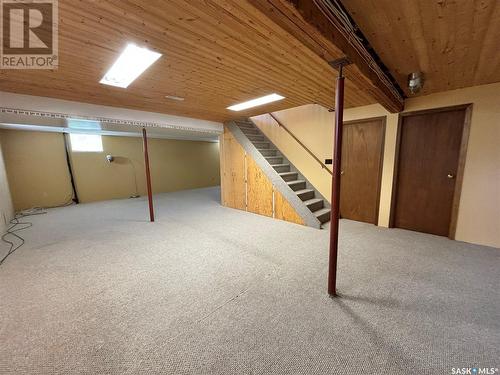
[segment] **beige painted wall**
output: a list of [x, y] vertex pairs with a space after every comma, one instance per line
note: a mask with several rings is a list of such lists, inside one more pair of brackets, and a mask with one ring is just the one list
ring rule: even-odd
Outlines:
[[3, 138], [0, 132], [0, 235], [4, 233], [7, 229], [9, 222], [14, 216], [14, 210], [11, 197], [7, 176], [3, 155], [3, 151], [2, 144]]
[[[409, 99], [405, 103], [405, 111], [411, 111], [473, 103], [471, 126], [457, 225], [456, 239], [500, 248], [500, 83], [455, 90]], [[330, 158], [332, 154], [333, 134], [333, 113], [318, 105], [308, 105], [274, 113], [319, 159]], [[382, 184], [379, 217], [379, 225], [388, 227], [389, 220], [398, 118], [398, 114], [391, 114], [378, 104], [348, 109], [344, 113], [344, 121], [383, 116], [387, 116]], [[288, 134], [281, 129], [267, 116], [263, 115], [253, 118], [257, 125], [278, 147], [286, 156], [325, 197], [329, 198], [331, 178]]]
[[[15, 209], [19, 210], [37, 206], [50, 206], [62, 204], [71, 198], [71, 187], [66, 163], [63, 138], [63, 134], [10, 130], [1, 130], [0, 134], [3, 138], [5, 161]], [[133, 162], [137, 179], [139, 194], [146, 195], [146, 188], [144, 174], [142, 139], [133, 137], [103, 136], [103, 153], [72, 152], [71, 156], [76, 186], [81, 202], [87, 202], [127, 197], [135, 193]], [[219, 171], [219, 156], [218, 143], [156, 139], [149, 139], [150, 163], [154, 193], [213, 186], [220, 184]], [[113, 154], [116, 158], [115, 162], [110, 164], [105, 161], [105, 154]]]
[[[72, 159], [76, 184], [81, 201], [85, 202], [128, 197], [135, 192], [132, 163], [136, 171], [139, 195], [147, 195], [145, 176], [143, 147], [141, 138], [127, 137], [103, 136], [103, 153], [73, 152]], [[219, 144], [212, 142], [183, 141], [160, 139], [150, 139], [148, 143], [152, 181], [153, 193], [158, 193], [220, 185], [219, 156]], [[106, 153], [116, 156], [115, 163], [107, 163], [105, 159]]]
[[[307, 105], [274, 113], [277, 118], [311, 151], [321, 160], [332, 157], [332, 140], [333, 128], [331, 124], [333, 120], [333, 116], [324, 107], [317, 105]], [[321, 168], [320, 164], [312, 157], [282, 128], [268, 115], [264, 115], [251, 118], [265, 134], [285, 155], [301, 172], [326, 199], [330, 200], [331, 175], [326, 170]]]
[[63, 135], [55, 133], [27, 132], [21, 131], [1, 130], [2, 143], [10, 188], [14, 207], [16, 211], [37, 206], [53, 206], [60, 205], [71, 199], [72, 192], [65, 159]]

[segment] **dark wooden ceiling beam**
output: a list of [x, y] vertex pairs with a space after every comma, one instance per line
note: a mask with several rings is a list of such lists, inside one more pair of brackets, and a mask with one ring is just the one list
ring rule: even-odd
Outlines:
[[403, 111], [404, 101], [401, 95], [395, 94], [396, 87], [390, 88], [379, 77], [362, 56], [349, 42], [339, 30], [336, 25], [329, 20], [313, 1], [309, 0], [251, 0], [251, 3], [264, 13], [277, 24], [303, 43], [307, 47], [328, 62], [347, 56], [353, 64], [344, 68], [345, 76], [352, 81], [358, 89], [367, 93], [388, 110], [393, 113]]

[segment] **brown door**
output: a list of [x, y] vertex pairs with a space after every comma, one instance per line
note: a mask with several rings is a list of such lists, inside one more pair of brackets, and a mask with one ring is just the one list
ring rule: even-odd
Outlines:
[[400, 140], [398, 165], [396, 181], [395, 204], [393, 214], [395, 227], [439, 235], [446, 236], [450, 235], [450, 227], [452, 210], [465, 116], [465, 109], [450, 110], [403, 116], [400, 125]]
[[344, 123], [343, 132], [342, 151], [341, 186], [340, 209], [341, 217], [353, 220], [376, 224], [378, 220], [378, 213], [384, 140], [385, 128], [385, 117], [367, 120]]

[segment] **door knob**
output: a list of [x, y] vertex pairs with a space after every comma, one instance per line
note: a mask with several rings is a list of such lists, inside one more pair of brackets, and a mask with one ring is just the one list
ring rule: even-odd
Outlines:
[[453, 179], [456, 177], [452, 174], [450, 172], [447, 176], [448, 179]]

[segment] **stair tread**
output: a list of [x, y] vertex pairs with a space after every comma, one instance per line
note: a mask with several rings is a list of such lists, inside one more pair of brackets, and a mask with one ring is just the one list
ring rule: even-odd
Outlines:
[[322, 208], [322, 209], [315, 211], [314, 214], [316, 217], [320, 216], [326, 213], [329, 213], [331, 211], [330, 208]]
[[310, 205], [321, 201], [323, 200], [320, 198], [314, 198], [304, 201], [305, 206], [306, 205]]
[[277, 173], [281, 176], [285, 176], [289, 175], [298, 174], [298, 172], [295, 172], [291, 171], [289, 172], [283, 172]]
[[291, 164], [284, 163], [286, 164], [280, 163], [282, 164], [271, 164], [272, 167], [281, 167], [288, 166]]
[[305, 188], [307, 189], [298, 190], [294, 192], [298, 195], [310, 192], [314, 192], [314, 189], [309, 189]]
[[260, 148], [257, 148], [258, 151], [277, 151], [276, 149], [268, 148], [262, 149], [263, 148], [258, 149]]
[[292, 180], [294, 181], [289, 181], [286, 183], [290, 185], [295, 184], [304, 183], [307, 181], [303, 180]]

